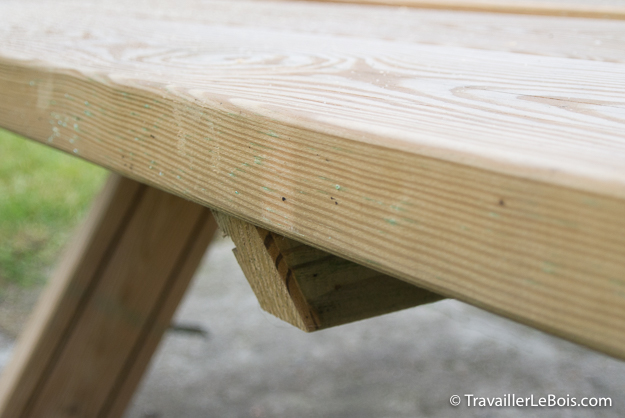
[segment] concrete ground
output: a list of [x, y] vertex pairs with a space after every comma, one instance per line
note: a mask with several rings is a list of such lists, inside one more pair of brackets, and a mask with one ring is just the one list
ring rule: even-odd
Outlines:
[[[209, 251], [201, 269], [176, 316], [175, 324], [199, 327], [208, 334], [171, 331], [166, 335], [125, 418], [271, 417], [410, 418], [419, 417], [625, 417], [625, 363], [454, 301], [446, 301], [307, 335], [261, 311], [231, 252], [232, 242], [220, 239]], [[467, 407], [465, 394], [491, 398], [513, 393], [518, 397], [555, 395], [565, 397], [611, 397], [613, 406], [605, 408], [523, 408]], [[7, 362], [12, 345], [12, 337], [0, 334], [0, 365]], [[461, 395], [462, 406], [452, 407], [449, 400], [452, 395]]]

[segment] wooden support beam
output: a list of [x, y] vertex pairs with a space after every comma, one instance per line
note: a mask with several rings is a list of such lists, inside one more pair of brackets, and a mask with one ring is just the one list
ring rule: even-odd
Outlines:
[[342, 258], [282, 236], [225, 214], [213, 211], [219, 225], [233, 240], [236, 246], [234, 253], [262, 308], [277, 317], [305, 331], [310, 332], [376, 316], [440, 300], [442, 296]]
[[17, 346], [13, 360], [7, 367], [0, 383], [0, 418], [33, 417], [120, 417], [144, 371], [216, 229], [216, 224], [209, 210], [199, 205], [128, 179], [113, 175], [94, 205], [86, 222], [68, 249]]
[[147, 183], [358, 263], [620, 358], [625, 358], [625, 150], [623, 146], [624, 26], [616, 21], [381, 8], [297, 2], [148, 1], [92, 0], [80, 2], [0, 1], [0, 126]]

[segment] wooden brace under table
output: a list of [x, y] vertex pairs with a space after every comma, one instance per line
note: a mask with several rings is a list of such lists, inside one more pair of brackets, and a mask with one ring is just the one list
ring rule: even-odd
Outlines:
[[312, 331], [442, 299], [438, 295], [332, 255], [219, 213], [212, 214], [208, 208], [117, 175], [112, 175], [94, 205], [85, 223], [68, 249], [19, 342], [12, 361], [4, 372], [0, 385], [0, 417], [118, 417], [122, 415], [179, 303], [217, 228], [216, 217], [237, 245], [236, 256], [263, 309], [306, 331]]

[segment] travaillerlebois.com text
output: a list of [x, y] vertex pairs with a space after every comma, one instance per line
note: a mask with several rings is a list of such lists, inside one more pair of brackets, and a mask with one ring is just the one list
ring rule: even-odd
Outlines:
[[449, 403], [453, 406], [482, 407], [550, 407], [554, 408], [563, 407], [584, 407], [588, 408], [607, 407], [612, 407], [612, 399], [609, 397], [574, 397], [569, 395], [561, 396], [550, 394], [543, 396], [538, 396], [532, 395], [524, 397], [513, 394], [507, 394], [497, 397], [483, 397], [472, 394], [466, 394], [462, 395], [452, 395]]

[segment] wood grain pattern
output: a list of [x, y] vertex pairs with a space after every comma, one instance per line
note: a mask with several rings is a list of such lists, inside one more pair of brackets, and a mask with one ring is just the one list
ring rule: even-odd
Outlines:
[[439, 9], [463, 11], [539, 15], [615, 19], [625, 19], [625, 2], [621, 0], [547, 0], [543, 1], [521, 0], [314, 0], [323, 2], [394, 6], [433, 9]]
[[130, 180], [112, 176], [52, 280], [16, 349], [16, 355], [3, 374], [0, 386], [0, 416], [8, 418], [27, 417], [117, 417], [121, 416], [180, 300], [217, 226], [208, 209]]
[[[92, 52], [103, 46], [113, 53], [112, 58], [153, 62], [161, 53], [168, 62], [166, 51], [185, 50], [207, 53], [214, 42], [221, 42], [221, 38], [203, 35], [197, 27], [211, 26], [269, 30], [274, 32], [325, 35], [392, 42], [462, 47], [491, 51], [612, 62], [625, 62], [625, 51], [622, 46], [625, 38], [625, 25], [619, 21], [505, 14], [471, 13], [444, 10], [340, 4], [282, 1], [277, 8], [275, 2], [237, 0], [185, 0], [177, 5], [172, 5], [172, 0], [138, 0], [122, 4], [117, 0], [103, 2], [56, 0], [54, 7], [38, 4], [46, 0], [5, 0], [2, 5], [4, 24], [0, 29], [3, 35], [4, 55], [10, 50], [21, 55], [33, 40], [24, 37], [20, 21], [35, 19], [42, 24], [41, 30], [49, 43], [66, 43], [73, 48], [79, 46], [69, 40], [65, 33], [56, 29], [55, 22], [62, 22], [72, 28], [74, 35], [79, 41], [84, 66], [94, 59]], [[162, 24], [170, 26], [174, 23], [189, 25], [189, 30], [177, 30], [170, 37], [158, 27]], [[106, 47], [106, 39], [113, 31], [120, 42], [112, 46]], [[256, 48], [236, 48], [231, 45], [229, 51], [256, 53]], [[149, 47], [154, 48], [158, 55], [140, 54]], [[48, 8], [40, 16], [32, 15], [38, 7]], [[57, 55], [58, 63], [63, 64], [63, 57]], [[38, 32], [29, 30], [30, 38]], [[248, 59], [237, 64], [250, 64]], [[128, 40], [128, 46], [123, 46], [124, 40]], [[29, 59], [27, 52], [23, 57]], [[53, 50], [48, 55], [55, 55]]]
[[236, 245], [234, 253], [262, 308], [277, 317], [307, 332], [311, 332], [441, 300], [441, 296], [376, 271], [258, 227], [219, 212], [212, 212], [221, 228], [231, 237]]
[[[467, 302], [620, 357], [625, 357], [625, 218], [625, 71], [622, 62], [623, 22], [545, 18], [567, 34], [603, 33], [610, 42], [596, 44], [595, 61], [573, 54], [575, 59], [551, 56], [549, 51], [567, 43], [564, 39], [541, 42], [521, 53], [511, 52], [495, 40], [488, 44], [482, 31], [480, 41], [448, 39], [442, 31], [436, 45], [424, 45], [416, 38], [401, 40], [402, 32], [386, 40], [362, 34], [377, 24], [372, 8], [352, 6], [363, 17], [351, 26], [341, 19], [324, 25], [334, 30], [322, 33], [311, 27], [308, 10], [325, 10], [329, 22], [348, 6], [258, 2], [274, 18], [292, 23], [282, 29], [265, 23], [237, 24], [238, 16], [217, 25], [200, 22], [215, 2], [193, 10], [194, 2], [160, 2], [139, 12], [121, 1], [77, 7], [74, 3], [41, 3], [39, 7], [8, 1], [0, 5], [6, 23], [0, 30], [0, 125], [152, 185], [241, 218], [272, 231], [447, 296]], [[507, 27], [520, 34], [540, 25], [525, 16], [505, 16]], [[410, 27], [415, 11], [394, 15], [393, 23], [400, 29]], [[454, 38], [463, 26], [452, 25]], [[184, 18], [195, 13], [199, 20]]]
[[315, 330], [320, 322], [316, 312], [311, 310], [297, 282], [293, 282], [289, 287], [276, 269], [274, 260], [268, 252], [260, 235], [254, 225], [245, 222], [213, 210], [213, 215], [216, 219], [220, 227], [234, 242], [236, 247], [233, 251], [237, 260], [258, 300], [262, 309], [275, 316], [303, 330]]

